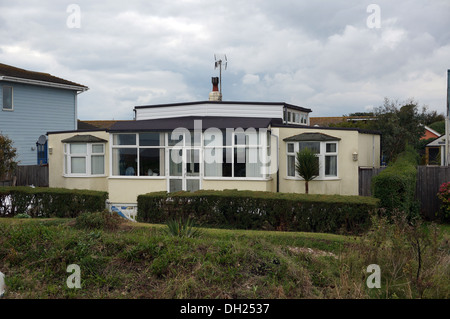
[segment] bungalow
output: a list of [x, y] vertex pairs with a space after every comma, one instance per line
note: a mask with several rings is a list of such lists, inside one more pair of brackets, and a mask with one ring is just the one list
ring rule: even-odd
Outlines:
[[358, 179], [359, 167], [380, 167], [380, 133], [357, 129], [341, 129], [309, 126], [309, 115], [311, 109], [282, 102], [240, 102], [222, 101], [213, 91], [208, 101], [139, 106], [134, 107], [135, 120], [118, 121], [106, 128], [95, 126], [81, 130], [48, 132], [49, 144], [49, 182], [51, 187], [59, 187], [109, 191], [109, 201], [116, 207], [135, 207], [138, 194], [159, 191], [193, 191], [201, 189], [217, 190], [230, 189], [304, 193], [304, 183], [295, 170], [296, 152], [307, 147], [316, 152], [320, 167], [319, 176], [308, 185], [310, 193], [327, 194], [358, 195]]

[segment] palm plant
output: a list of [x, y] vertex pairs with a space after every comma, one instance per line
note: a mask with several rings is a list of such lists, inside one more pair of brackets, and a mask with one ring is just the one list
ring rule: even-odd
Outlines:
[[167, 223], [168, 229], [165, 229], [167, 233], [173, 236], [180, 237], [186, 237], [190, 238], [197, 237], [201, 234], [201, 231], [193, 226], [194, 224], [192, 219], [189, 218], [185, 219], [179, 218], [177, 219], [173, 219], [168, 221]]
[[309, 182], [315, 178], [319, 175], [319, 159], [312, 150], [308, 148], [305, 148], [297, 153], [296, 156], [297, 161], [295, 167], [297, 174], [302, 177], [305, 181], [305, 191], [307, 195], [309, 192]]

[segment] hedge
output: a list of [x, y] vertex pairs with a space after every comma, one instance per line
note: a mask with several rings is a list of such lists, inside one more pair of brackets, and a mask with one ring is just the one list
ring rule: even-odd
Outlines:
[[388, 213], [398, 210], [406, 213], [410, 216], [418, 215], [418, 205], [415, 196], [417, 173], [418, 154], [412, 149], [407, 147], [407, 150], [400, 154], [392, 165], [389, 166], [378, 175], [372, 179], [372, 195], [380, 200], [380, 207], [386, 209]]
[[325, 195], [313, 195], [230, 190], [220, 191], [210, 191], [203, 190], [195, 192], [182, 192], [172, 193], [162, 192], [150, 193], [138, 196], [138, 209], [137, 218], [138, 222], [163, 223], [175, 218], [191, 218], [199, 225], [223, 228], [269, 230], [321, 232], [336, 233], [340, 232], [351, 233], [358, 233], [367, 229], [370, 224], [370, 212], [377, 208], [378, 200], [370, 197]]
[[53, 188], [37, 187], [35, 188], [25, 187], [0, 187], [0, 217], [13, 217], [16, 215], [25, 213], [32, 217], [56, 217], [73, 218], [84, 212], [90, 212], [101, 211], [105, 209], [105, 202], [108, 197], [107, 192]]

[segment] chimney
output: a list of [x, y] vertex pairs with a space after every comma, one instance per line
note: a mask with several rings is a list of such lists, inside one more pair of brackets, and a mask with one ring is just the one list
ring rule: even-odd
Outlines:
[[212, 81], [213, 87], [212, 92], [209, 93], [209, 101], [222, 101], [222, 95], [218, 87], [219, 82], [219, 78], [217, 77], [212, 77]]

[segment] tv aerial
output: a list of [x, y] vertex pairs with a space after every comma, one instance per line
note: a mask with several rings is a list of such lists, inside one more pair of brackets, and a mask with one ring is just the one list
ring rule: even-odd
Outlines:
[[214, 54], [215, 64], [215, 69], [219, 68], [219, 83], [220, 87], [219, 92], [222, 93], [222, 82], [221, 78], [222, 70], [222, 65], [224, 66], [224, 70], [228, 69], [227, 68], [227, 58], [225, 54]]

